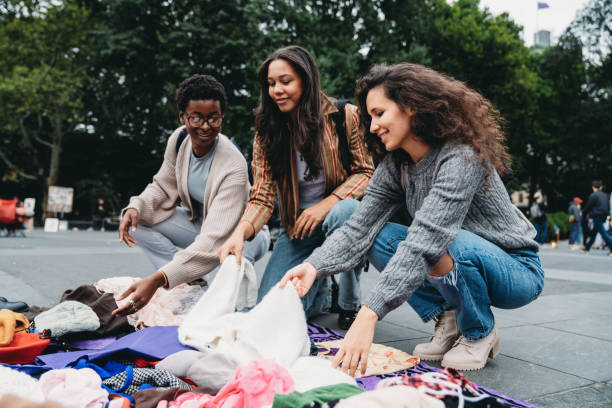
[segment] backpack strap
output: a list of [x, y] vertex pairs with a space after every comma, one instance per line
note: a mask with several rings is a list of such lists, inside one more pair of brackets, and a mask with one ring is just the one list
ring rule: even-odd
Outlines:
[[185, 126], [185, 128], [182, 129], [178, 136], [176, 143], [176, 154], [178, 154], [180, 147], [186, 137], [187, 137], [188, 133]]
[[345, 105], [350, 102], [347, 100], [338, 100], [333, 103], [339, 111], [329, 115], [335, 124], [336, 132], [338, 136], [338, 143], [340, 156], [342, 164], [348, 176], [352, 174], [350, 166], [351, 161], [345, 124]]
[[[345, 109], [346, 104], [351, 102], [348, 100], [338, 100], [333, 103], [339, 111], [329, 115], [335, 124], [336, 132], [338, 136], [340, 158], [343, 166], [347, 174], [347, 177], [351, 175], [352, 171], [350, 167], [351, 159], [348, 142], [346, 128], [345, 124], [346, 120]], [[369, 260], [367, 258], [358, 265], [356, 269], [360, 269], [367, 272], [369, 269]], [[332, 292], [335, 284], [337, 289], [337, 283], [332, 275]], [[333, 303], [331, 307], [334, 307]]]

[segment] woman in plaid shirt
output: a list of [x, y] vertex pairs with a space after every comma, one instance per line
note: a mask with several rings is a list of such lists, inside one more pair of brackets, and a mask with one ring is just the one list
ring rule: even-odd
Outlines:
[[[339, 140], [330, 114], [338, 111], [332, 100], [321, 92], [318, 71], [313, 58], [308, 51], [298, 46], [289, 46], [275, 51], [260, 67], [258, 77], [261, 88], [260, 103], [256, 111], [256, 135], [254, 141], [252, 166], [254, 175], [254, 182], [247, 207], [239, 224], [232, 235], [219, 250], [221, 263], [230, 252], [240, 258], [245, 240], [251, 239], [267, 223], [274, 209], [274, 198], [278, 199], [283, 231], [280, 235], [266, 269], [259, 290], [259, 301], [281, 279], [285, 272], [306, 259], [314, 249], [320, 246], [328, 235], [350, 217], [363, 193], [374, 171], [373, 163], [359, 132], [359, 117], [355, 106], [346, 104], [344, 122], [350, 155], [350, 174], [343, 168], [339, 148]], [[354, 272], [341, 275], [338, 302], [341, 309], [340, 326], [349, 326], [361, 304], [358, 274]], [[311, 317], [326, 310], [330, 304], [329, 279], [321, 279], [314, 284], [318, 286], [302, 299], [307, 317]]]

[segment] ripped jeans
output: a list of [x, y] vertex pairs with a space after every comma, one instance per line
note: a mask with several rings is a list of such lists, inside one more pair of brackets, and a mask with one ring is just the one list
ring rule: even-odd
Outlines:
[[[528, 249], [506, 251], [477, 235], [465, 230], [460, 230], [448, 250], [454, 261], [453, 269], [444, 277], [438, 278], [427, 275], [423, 285], [413, 293], [408, 302], [425, 323], [447, 309], [456, 309], [458, 327], [462, 335], [469, 341], [475, 341], [486, 337], [494, 328], [494, 317], [490, 306], [505, 309], [512, 309], [521, 307], [530, 303], [540, 295], [544, 284], [544, 273], [537, 253]], [[398, 244], [406, 239], [408, 226], [388, 222], [377, 236], [375, 242], [368, 253], [371, 264], [378, 270], [382, 271], [397, 249]]]

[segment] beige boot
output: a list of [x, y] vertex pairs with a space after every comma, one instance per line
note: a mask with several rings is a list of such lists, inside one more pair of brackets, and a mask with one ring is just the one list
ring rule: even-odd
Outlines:
[[475, 341], [469, 341], [462, 336], [456, 341], [452, 349], [445, 354], [441, 364], [444, 367], [453, 368], [457, 370], [478, 370], [482, 368], [486, 365], [488, 357], [495, 358], [499, 353], [499, 340], [497, 327], [494, 327], [491, 333], [485, 338]]
[[439, 316], [435, 318], [436, 324], [434, 334], [430, 339], [429, 343], [418, 344], [414, 349], [413, 354], [422, 360], [431, 361], [437, 361], [441, 360], [446, 352], [450, 350], [457, 339], [460, 335], [457, 325], [456, 318], [457, 314], [455, 309], [442, 312]]

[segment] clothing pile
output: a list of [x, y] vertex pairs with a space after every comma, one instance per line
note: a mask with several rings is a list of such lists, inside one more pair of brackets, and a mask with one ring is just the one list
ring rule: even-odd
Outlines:
[[[252, 266], [244, 259], [240, 268], [233, 257], [228, 257], [208, 290], [195, 301], [196, 292], [182, 290], [171, 302], [181, 321], [180, 325], [147, 325], [153, 314], [143, 314], [133, 320], [109, 318], [109, 313], [118, 306], [114, 297], [130, 281], [107, 280], [92, 286], [84, 286], [65, 293], [60, 304], [35, 317], [32, 326], [25, 317], [0, 311], [0, 340], [13, 345], [19, 335], [31, 336], [42, 345], [36, 350], [31, 346], [28, 358], [0, 359], [5, 365], [0, 367], [0, 407], [111, 407], [203, 408], [224, 407], [350, 407], [369, 406], [426, 407], [458, 406], [491, 407], [502, 406], [529, 407], [477, 386], [455, 371], [439, 372], [423, 365], [405, 352], [376, 344], [370, 351], [372, 368], [367, 377], [356, 379], [331, 366], [330, 358], [341, 344], [342, 335], [322, 327], [307, 324], [300, 299], [291, 282], [283, 289], [276, 287], [256, 306], [252, 289]], [[247, 312], [235, 312], [244, 306], [252, 308]], [[28, 326], [37, 332], [25, 333]]]

